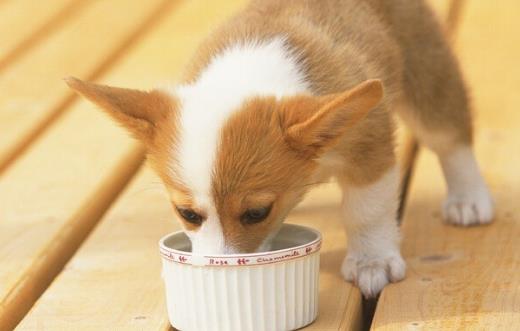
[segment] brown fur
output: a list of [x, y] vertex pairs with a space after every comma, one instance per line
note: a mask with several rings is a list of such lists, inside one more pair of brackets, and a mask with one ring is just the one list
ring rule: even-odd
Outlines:
[[380, 103], [383, 95], [381, 81], [372, 80], [361, 84], [354, 89], [341, 93], [317, 97], [303, 97], [296, 101], [291, 100], [283, 105], [286, 109], [280, 110], [282, 126], [285, 131], [286, 140], [291, 146], [304, 153], [309, 153], [316, 158], [328, 148], [336, 144], [346, 131], [353, 127]]
[[[254, 251], [271, 231], [278, 226], [280, 220], [305, 192], [305, 186], [301, 179], [311, 176], [316, 165], [286, 144], [279, 120], [278, 106], [274, 98], [259, 98], [248, 101], [239, 112], [228, 121], [222, 131], [222, 143], [218, 151], [213, 186], [213, 194], [226, 239], [232, 245], [243, 251]], [[262, 222], [252, 225], [245, 225], [240, 222], [240, 216], [247, 208], [267, 206], [274, 202], [269, 218]]]
[[[148, 151], [148, 158], [151, 165], [163, 181], [168, 189], [174, 206], [192, 208], [204, 216], [204, 211], [200, 210], [195, 206], [189, 189], [183, 184], [182, 179], [175, 176], [178, 172], [175, 149], [178, 144], [178, 118], [178, 101], [161, 91], [155, 90], [148, 92], [130, 89], [124, 89], [84, 82], [71, 76], [65, 80], [70, 87], [100, 107], [132, 133], [132, 135], [144, 143]], [[186, 221], [180, 216], [186, 229], [195, 230], [197, 226]]]
[[156, 90], [149, 92], [131, 89], [113, 87], [84, 82], [74, 77], [68, 77], [65, 81], [71, 88], [100, 107], [131, 132], [138, 139], [148, 144], [153, 143], [156, 131], [155, 126], [161, 123], [165, 123], [169, 115], [175, 107], [175, 104], [170, 96]]
[[[380, 102], [383, 93], [380, 81], [370, 81], [344, 93], [323, 96], [319, 98], [305, 96], [293, 96], [277, 101], [273, 98], [256, 98], [249, 101], [229, 119], [222, 131], [222, 143], [217, 153], [216, 170], [214, 175], [213, 194], [226, 239], [232, 247], [237, 247], [242, 251], [254, 251], [273, 230], [277, 228], [287, 212], [295, 205], [309, 188], [308, 181], [315, 178], [314, 174], [318, 166], [316, 159], [324, 152], [336, 144], [345, 131], [352, 127]], [[240, 222], [240, 217], [248, 208], [268, 206], [273, 204], [270, 216], [263, 222], [252, 225], [245, 225]]]
[[[201, 46], [188, 69], [182, 83], [195, 82], [214, 56], [233, 44], [264, 40], [283, 35], [308, 80], [312, 94], [279, 101], [269, 98], [257, 98], [248, 101], [236, 112], [223, 129], [213, 181], [213, 194], [227, 241], [244, 251], [253, 251], [277, 225], [279, 220], [296, 204], [314, 181], [323, 180], [318, 157], [329, 154], [342, 161], [342, 168], [335, 169], [335, 175], [344, 183], [360, 186], [374, 182], [395, 163], [391, 112], [396, 111], [420, 136], [423, 131], [451, 137], [453, 144], [470, 144], [472, 135], [471, 118], [464, 86], [457, 64], [433, 15], [422, 0], [253, 0], [246, 8], [215, 31]], [[193, 204], [190, 193], [179, 178], [175, 178], [176, 111], [158, 111], [154, 105], [167, 105], [175, 110], [177, 106], [173, 99], [165, 103], [163, 94], [138, 94], [124, 90], [82, 90], [76, 82], [70, 85], [108, 110], [111, 115], [130, 129], [138, 137], [148, 142], [152, 164], [175, 197], [175, 203]], [[249, 206], [263, 206], [275, 203], [267, 221], [252, 225], [243, 225], [237, 219]], [[374, 82], [366, 94], [358, 95], [367, 85], [351, 90], [368, 79], [379, 79], [385, 89], [381, 103]], [[114, 91], [119, 95], [115, 98], [109, 95]], [[132, 106], [126, 110], [122, 103]], [[136, 107], [149, 114], [145, 116]]]
[[[315, 95], [343, 92], [370, 78], [381, 79], [385, 88], [385, 97], [382, 105], [343, 142], [338, 148], [341, 154], [364, 150], [367, 155], [356, 160], [357, 166], [365, 169], [374, 167], [373, 171], [362, 171], [349, 167], [348, 173], [356, 172], [355, 176], [346, 176], [364, 183], [374, 180], [382, 173], [380, 163], [391, 166], [393, 155], [393, 126], [387, 112], [396, 111], [414, 128], [425, 129], [453, 136], [453, 141], [465, 144], [470, 143], [472, 134], [471, 119], [465, 90], [457, 64], [432, 13], [423, 1], [396, 0], [392, 1], [380, 0], [259, 0], [250, 2], [249, 6], [213, 33], [201, 47], [188, 69], [184, 80], [189, 83], [195, 80], [214, 55], [230, 45], [251, 40], [264, 40], [281, 35], [286, 36], [304, 68]], [[376, 161], [381, 156], [382, 162]], [[384, 148], [380, 145], [391, 145]]]
[[[342, 157], [345, 162], [337, 175], [343, 181], [355, 185], [365, 185], [376, 180], [395, 163], [393, 140], [393, 124], [389, 111], [397, 111], [413, 127], [419, 125], [429, 130], [454, 136], [454, 142], [467, 143], [471, 142], [471, 120], [464, 88], [457, 65], [431, 12], [422, 1], [386, 1], [382, 0], [358, 1], [323, 0], [319, 1], [287, 1], [264, 0], [252, 2], [247, 8], [217, 30], [202, 46], [185, 77], [186, 82], [194, 81], [214, 55], [232, 44], [254, 40], [265, 40], [278, 35], [286, 36], [304, 68], [315, 95], [320, 96], [345, 91], [369, 78], [381, 79], [386, 89], [383, 103], [344, 135], [332, 135], [341, 138], [332, 152]], [[294, 183], [302, 183], [311, 177], [312, 161], [298, 162], [288, 157], [289, 152], [265, 151], [262, 158], [251, 158], [251, 150], [256, 150], [255, 155], [262, 155], [262, 146], [278, 146], [280, 141], [264, 141], [273, 138], [266, 132], [253, 134], [254, 128], [245, 123], [273, 123], [259, 117], [261, 105], [256, 105], [239, 112], [224, 132], [226, 147], [218, 152], [224, 158], [235, 156], [234, 163], [223, 159], [215, 178], [216, 196], [227, 237], [246, 251], [255, 247], [251, 238], [237, 220], [238, 212], [224, 211], [226, 204], [232, 200], [225, 192], [234, 192], [237, 200], [249, 190], [261, 186], [262, 174], [285, 192], [293, 192], [299, 197], [305, 192], [291, 188]], [[289, 130], [289, 143], [294, 147], [295, 143], [304, 146], [303, 154], [313, 143], [298, 135], [307, 132], [309, 122], [303, 122]], [[283, 116], [305, 116], [306, 111], [316, 112], [320, 108], [309, 106], [315, 101], [301, 99], [299, 104], [291, 104], [297, 111], [282, 112]], [[264, 238], [272, 229], [268, 220], [249, 232]], [[244, 130], [243, 136], [225, 137], [233, 130]], [[235, 180], [226, 175], [230, 173], [249, 168], [250, 173], [237, 172]], [[224, 190], [223, 184], [241, 183], [240, 189], [230, 187]], [[282, 217], [273, 210], [271, 220]], [[242, 237], [247, 247], [238, 242]], [[275, 172], [281, 176], [267, 176]], [[293, 207], [291, 202], [284, 210]], [[337, 126], [346, 129], [349, 125]], [[248, 184], [247, 179], [255, 182]]]

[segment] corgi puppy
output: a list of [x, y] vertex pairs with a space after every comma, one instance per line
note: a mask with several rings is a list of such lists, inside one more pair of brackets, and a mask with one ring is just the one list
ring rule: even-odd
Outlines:
[[443, 210], [446, 222], [464, 226], [487, 223], [493, 219], [493, 204], [472, 150], [472, 117], [464, 84], [458, 65], [432, 13], [422, 0], [253, 0], [247, 7], [216, 30], [200, 47], [179, 84], [171, 88], [143, 91], [98, 85], [71, 78], [67, 80], [70, 87], [102, 108], [146, 146], [151, 164], [166, 186], [174, 209], [192, 243], [193, 253], [201, 254], [252, 252], [266, 250], [287, 214], [312, 186], [334, 177], [343, 191], [342, 212], [348, 236], [347, 253], [340, 270], [344, 278], [357, 284], [366, 297], [376, 296], [387, 283], [401, 280], [405, 275], [405, 264], [399, 250], [399, 231], [396, 218], [399, 196], [399, 176], [394, 149], [392, 113], [398, 113], [420, 141], [438, 155], [447, 182], [448, 194]]

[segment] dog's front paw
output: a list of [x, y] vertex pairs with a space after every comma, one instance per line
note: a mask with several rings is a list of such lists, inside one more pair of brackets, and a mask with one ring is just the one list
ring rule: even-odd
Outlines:
[[341, 269], [342, 274], [346, 281], [352, 282], [359, 287], [363, 295], [367, 298], [375, 297], [389, 282], [397, 282], [404, 278], [406, 270], [406, 264], [398, 252], [384, 257], [376, 257], [370, 258], [365, 256], [361, 256], [354, 253], [349, 253], [343, 261]]
[[446, 221], [453, 224], [463, 226], [467, 226], [490, 223], [492, 221], [494, 212], [493, 203], [492, 199], [486, 187], [479, 187], [460, 193], [449, 193], [443, 207], [443, 216]]

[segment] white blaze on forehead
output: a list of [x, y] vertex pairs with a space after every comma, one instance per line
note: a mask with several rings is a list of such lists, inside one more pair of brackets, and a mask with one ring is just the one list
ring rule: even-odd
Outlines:
[[231, 114], [239, 109], [242, 102], [249, 97], [256, 95], [273, 95], [279, 97], [303, 92], [306, 88], [303, 78], [285, 45], [283, 39], [279, 38], [265, 43], [252, 43], [244, 45], [237, 45], [217, 55], [193, 85], [182, 86], [177, 89], [177, 94], [181, 101], [180, 130], [180, 162], [183, 181], [197, 194], [209, 194], [211, 186], [211, 177], [221, 129]]
[[[263, 42], [253, 42], [235, 45], [216, 55], [194, 84], [177, 87], [175, 93], [180, 100], [180, 143], [178, 147], [180, 171], [180, 177], [194, 195], [196, 204], [204, 204], [215, 210], [211, 193], [211, 180], [222, 128], [231, 114], [239, 109], [242, 102], [250, 97], [259, 95], [279, 97], [303, 93], [309, 90], [303, 74], [299, 69], [296, 61], [287, 48], [285, 41], [282, 37]], [[215, 226], [213, 230], [222, 236], [222, 229]]]
[[186, 233], [190, 239], [192, 246], [192, 253], [201, 255], [206, 254], [210, 254], [227, 253], [222, 227], [215, 209], [209, 206], [206, 220], [202, 224], [196, 231], [186, 231]]

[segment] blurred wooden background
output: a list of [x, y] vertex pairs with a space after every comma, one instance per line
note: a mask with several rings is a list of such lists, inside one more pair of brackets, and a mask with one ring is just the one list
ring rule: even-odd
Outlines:
[[[69, 75], [115, 85], [146, 88], [174, 81], [198, 42], [217, 24], [239, 8], [246, 0], [109, 0], [45, 0], [0, 0], [0, 330], [87, 330], [169, 330], [164, 300], [157, 243], [162, 235], [178, 229], [159, 180], [143, 165], [144, 150], [104, 115], [71, 93], [61, 79]], [[363, 304], [358, 289], [340, 279], [339, 267], [347, 245], [338, 214], [339, 191], [331, 184], [313, 191], [301, 206], [294, 210], [288, 221], [319, 227], [324, 236], [320, 289], [320, 317], [307, 330], [452, 330], [520, 330], [520, 171], [520, 113], [518, 109], [520, 82], [520, 2], [512, 0], [493, 1], [469, 0], [429, 0], [451, 38], [470, 87], [477, 116], [476, 151], [497, 203], [497, 220], [490, 226], [461, 229], [442, 224], [439, 212], [445, 189], [439, 167], [431, 152], [415, 149], [413, 141], [401, 130], [399, 151], [403, 166], [403, 189], [407, 194], [402, 208], [403, 252], [409, 265], [406, 281], [386, 287], [377, 303]]]

